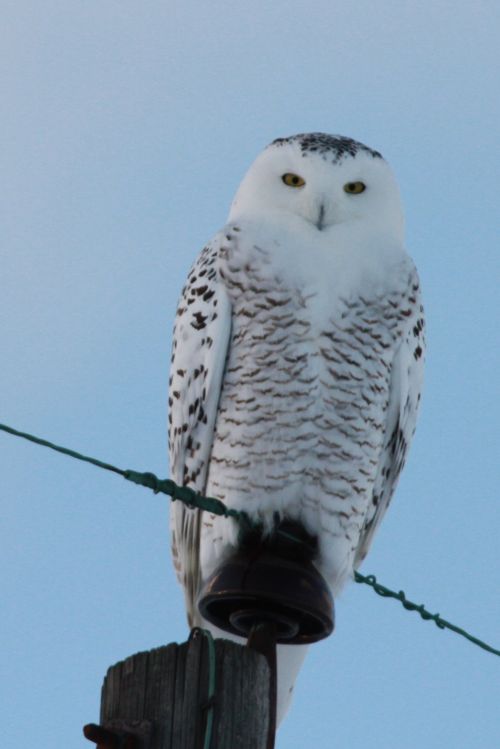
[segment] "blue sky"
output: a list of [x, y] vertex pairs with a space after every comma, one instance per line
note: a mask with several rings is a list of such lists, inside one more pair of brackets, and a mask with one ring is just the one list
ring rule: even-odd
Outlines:
[[[252, 159], [272, 138], [315, 129], [352, 136], [383, 152], [398, 176], [406, 210], [408, 247], [419, 268], [425, 297], [429, 347], [423, 408], [407, 470], [363, 570], [500, 648], [498, 453], [498, 331], [499, 9], [498, 2], [283, 2], [243, 4], [114, 0], [8, 1], [3, 4], [1, 29], [0, 208], [0, 421], [126, 467], [169, 475], [166, 454], [166, 392], [172, 321], [178, 295], [191, 260], [225, 220], [232, 195]], [[93, 468], [0, 433], [2, 641], [2, 747], [91, 747], [80, 734], [83, 723], [97, 720], [101, 681], [108, 666], [133, 653], [187, 637], [182, 598], [171, 567], [167, 533], [168, 500]], [[277, 749], [316, 747], [387, 749], [451, 746], [455, 749], [495, 749], [499, 736], [500, 660], [379, 597], [363, 586], [353, 585], [338, 599], [336, 634], [312, 649], [299, 679], [294, 705], [277, 738]]]

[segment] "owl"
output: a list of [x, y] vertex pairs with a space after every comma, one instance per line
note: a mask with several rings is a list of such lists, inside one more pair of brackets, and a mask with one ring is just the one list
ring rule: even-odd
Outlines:
[[[200, 253], [190, 271], [178, 307], [174, 334], [169, 396], [169, 448], [172, 479], [248, 514], [265, 532], [271, 532], [278, 519], [298, 522], [316, 542], [315, 563], [335, 597], [364, 559], [392, 497], [413, 435], [420, 398], [424, 349], [424, 322], [418, 274], [404, 247], [404, 222], [398, 187], [390, 167], [379, 152], [344, 136], [313, 133], [275, 139], [255, 160], [237, 190], [225, 226]], [[215, 629], [202, 620], [196, 604], [203, 582], [238, 545], [238, 523], [175, 502], [171, 510], [173, 561], [185, 594], [189, 623]], [[286, 712], [306, 646], [278, 646], [278, 723]]]

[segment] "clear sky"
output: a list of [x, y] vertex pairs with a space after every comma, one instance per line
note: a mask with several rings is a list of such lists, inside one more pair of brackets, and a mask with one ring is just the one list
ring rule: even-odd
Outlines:
[[[492, 1], [273, 2], [84, 0], [3, 0], [0, 31], [0, 184], [0, 421], [128, 468], [168, 475], [166, 451], [166, 391], [172, 322], [178, 294], [193, 256], [224, 222], [234, 190], [253, 157], [273, 138], [311, 130], [349, 135], [383, 152], [398, 175], [406, 208], [408, 245], [420, 271], [425, 298], [429, 347], [423, 408], [407, 469], [363, 571], [500, 647], [498, 444], [498, 347], [499, 59], [500, 3]], [[187, 638], [182, 597], [171, 568], [167, 531], [168, 501], [119, 478], [0, 433], [1, 533], [1, 747], [85, 749], [81, 725], [98, 719], [100, 684], [108, 666], [132, 653]], [[496, 749], [499, 745], [500, 660], [353, 583], [338, 600], [336, 634], [312, 649], [299, 679], [295, 701], [277, 740], [277, 748], [403, 749]]]

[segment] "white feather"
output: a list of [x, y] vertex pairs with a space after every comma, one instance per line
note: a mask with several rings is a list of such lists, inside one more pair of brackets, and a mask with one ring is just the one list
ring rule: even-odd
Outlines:
[[[245, 511], [271, 529], [276, 514], [301, 522], [319, 541], [316, 563], [336, 596], [365, 555], [393, 493], [415, 425], [422, 375], [423, 321], [417, 274], [403, 244], [403, 220], [398, 189], [390, 168], [378, 153], [347, 139], [316, 134], [282, 140], [265, 149], [247, 173], [234, 199], [228, 223], [195, 262], [182, 298], [175, 332], [170, 395], [170, 454], [173, 479], [224, 501], [228, 506]], [[179, 578], [185, 589], [190, 623], [201, 622], [195, 605], [202, 583], [238, 543], [237, 523], [175, 504], [172, 511], [173, 553]], [[278, 657], [279, 721], [286, 711], [305, 649], [282, 645]], [[281, 176], [295, 172], [305, 183], [298, 189], [286, 185]], [[358, 194], [348, 194], [343, 186], [360, 181], [367, 187]]]

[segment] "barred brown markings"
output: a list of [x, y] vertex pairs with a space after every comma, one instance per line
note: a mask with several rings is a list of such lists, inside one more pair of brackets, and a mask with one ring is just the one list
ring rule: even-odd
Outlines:
[[248, 310], [246, 309], [242, 309], [235, 312], [236, 317], [237, 316], [244, 316], [251, 319], [255, 319], [258, 315], [256, 313], [252, 313]]
[[329, 361], [332, 361], [338, 364], [339, 364], [341, 363], [340, 359], [339, 359], [335, 357], [325, 349], [321, 347], [320, 352], [324, 357], [326, 359]]
[[328, 372], [333, 376], [335, 380], [344, 381], [349, 381], [350, 377], [347, 375], [342, 375], [330, 368], [327, 368]]

